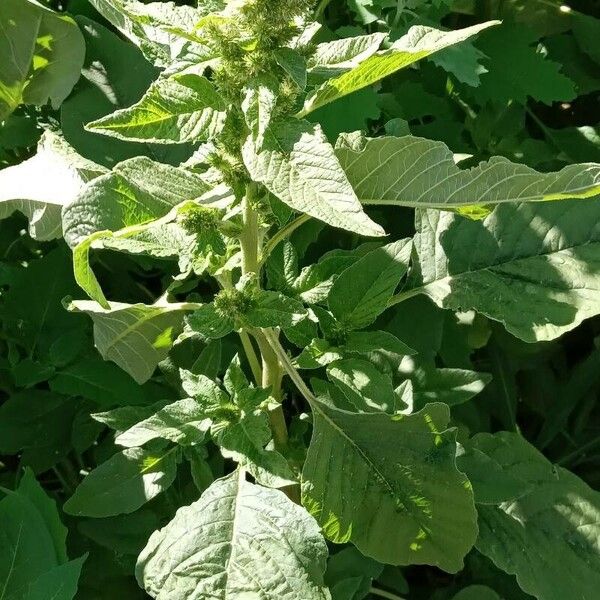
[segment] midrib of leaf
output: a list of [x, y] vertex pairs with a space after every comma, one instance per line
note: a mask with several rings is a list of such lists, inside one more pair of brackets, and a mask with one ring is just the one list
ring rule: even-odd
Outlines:
[[17, 538], [14, 547], [14, 551], [11, 562], [5, 582], [0, 596], [0, 600], [4, 600], [9, 581], [13, 573], [17, 554], [20, 543], [21, 536], [23, 528], [23, 521], [21, 521]]
[[[465, 270], [455, 275], [449, 275], [399, 293], [392, 297], [386, 306], [389, 308], [401, 302], [421, 293], [426, 293], [429, 287], [443, 282], [460, 279], [462, 277], [487, 271], [493, 274], [495, 269], [540, 257], [563, 253], [571, 250], [575, 250], [581, 247], [600, 244], [600, 241], [593, 241], [589, 240], [584, 243], [568, 246], [555, 251], [550, 250], [529, 256], [505, 260], [496, 264], [476, 269]], [[555, 287], [555, 291], [565, 292], [570, 290], [561, 288]], [[550, 288], [549, 282], [545, 281], [543, 287]], [[510, 278], [517, 279], [517, 274], [510, 274]], [[527, 283], [534, 283], [527, 279], [523, 279]], [[569, 288], [572, 289], [587, 289], [585, 288]]]
[[[414, 519], [425, 531], [430, 532], [429, 527], [425, 526], [421, 521], [419, 513], [415, 514], [409, 507], [411, 504], [405, 502], [403, 498], [397, 498], [395, 490], [364, 451], [320, 408], [318, 401], [305, 384], [295, 368], [290, 361], [288, 356], [282, 349], [278, 341], [268, 332], [264, 332], [272, 348], [282, 363], [285, 370], [309, 403], [312, 410], [318, 412], [323, 419], [338, 433], [349, 442], [357, 451], [367, 464], [371, 466], [377, 477], [388, 490], [389, 496], [395, 501], [399, 499]], [[352, 414], [347, 411], [336, 409], [343, 413]]]

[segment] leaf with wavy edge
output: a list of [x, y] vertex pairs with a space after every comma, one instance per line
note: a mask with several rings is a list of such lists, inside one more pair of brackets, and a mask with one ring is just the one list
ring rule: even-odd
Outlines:
[[204, 77], [192, 74], [157, 79], [137, 103], [127, 108], [121, 109], [87, 124], [85, 129], [124, 140], [154, 143], [179, 143], [203, 141], [214, 138], [221, 130], [225, 122], [227, 105], [212, 83]]
[[336, 146], [336, 155], [358, 197], [363, 204], [398, 205], [418, 208], [457, 209], [474, 205], [493, 205], [512, 202], [533, 202], [591, 197], [600, 194], [600, 164], [590, 163], [570, 165], [557, 172], [541, 173], [523, 164], [514, 163], [503, 157], [494, 157], [470, 169], [461, 169], [455, 164], [454, 155], [444, 143], [413, 136], [366, 138], [357, 132], [340, 136]]
[[400, 565], [417, 564], [430, 564], [455, 573], [463, 567], [463, 558], [473, 545], [477, 535], [476, 515], [471, 487], [467, 479], [456, 467], [456, 450], [455, 433], [446, 429], [449, 419], [449, 408], [442, 403], [429, 404], [421, 411], [412, 415], [392, 417], [382, 413], [349, 413], [313, 400], [314, 430], [303, 472], [302, 502], [318, 521], [327, 537], [337, 543], [353, 542], [362, 553], [384, 563]]
[[594, 490], [571, 472], [552, 464], [520, 435], [508, 432], [493, 434], [478, 434], [468, 444], [482, 452], [500, 466], [506, 475], [517, 478], [530, 486], [529, 491], [516, 499], [493, 506], [478, 505], [480, 533], [476, 544], [477, 548], [501, 569], [516, 576], [519, 586], [526, 592], [541, 600], [563, 600], [567, 598], [593, 600], [597, 597], [600, 586], [600, 493]]
[[475, 310], [502, 323], [511, 333], [528, 342], [551, 340], [572, 329], [584, 320], [600, 313], [600, 202], [592, 200], [528, 204], [500, 204], [484, 221], [472, 221], [451, 213], [428, 210], [418, 212], [415, 245], [418, 261], [407, 290], [391, 300], [393, 304], [410, 295], [425, 293], [440, 307], [455, 310]]
[[207, 598], [223, 600], [245, 600], [251, 598], [261, 598], [265, 600], [327, 600], [331, 597], [323, 582], [327, 553], [327, 547], [316, 523], [305, 510], [291, 501], [280, 491], [265, 488], [245, 481], [243, 470], [215, 481], [194, 504], [180, 508], [171, 522], [153, 534], [138, 559], [135, 573], [139, 583], [154, 599], [165, 600], [172, 598]]
[[470, 38], [488, 27], [498, 24], [499, 20], [485, 23], [454, 31], [441, 31], [434, 28], [419, 25], [411, 27], [407, 34], [392, 44], [390, 48], [373, 54], [348, 71], [336, 77], [330, 79], [317, 88], [307, 97], [302, 110], [298, 113], [298, 117], [303, 117], [316, 109], [355, 91], [368, 86], [438, 51]]
[[252, 178], [256, 181], [262, 183], [285, 204], [333, 226], [367, 236], [385, 236], [383, 229], [366, 215], [335, 155], [334, 150], [327, 140], [319, 126], [303, 121], [292, 121], [284, 123], [274, 123], [266, 130], [263, 146], [260, 150], [250, 135], [246, 141], [242, 151], [244, 162]]

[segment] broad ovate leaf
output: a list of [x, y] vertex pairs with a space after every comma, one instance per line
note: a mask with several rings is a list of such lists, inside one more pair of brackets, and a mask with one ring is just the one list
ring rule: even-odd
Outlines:
[[350, 413], [313, 400], [314, 430], [303, 472], [302, 502], [317, 520], [328, 538], [337, 543], [353, 542], [363, 554], [381, 562], [396, 565], [431, 564], [449, 572], [456, 572], [463, 567], [463, 558], [473, 545], [477, 535], [476, 514], [472, 491], [468, 480], [456, 467], [456, 446], [454, 433], [447, 429], [450, 411], [446, 405], [439, 403], [427, 405], [421, 412], [405, 416], [380, 413]]
[[222, 600], [248, 600], [252, 598], [274, 600], [326, 600], [331, 598], [323, 582], [327, 553], [326, 544], [314, 519], [301, 507], [295, 504], [279, 491], [265, 488], [245, 481], [243, 470], [215, 481], [196, 502], [178, 510], [173, 520], [162, 529], [153, 534], [138, 559], [136, 574], [138, 581], [150, 596], [158, 600], [173, 598], [211, 598]]
[[600, 312], [600, 202], [596, 200], [538, 204], [500, 205], [482, 221], [469, 220], [451, 213], [432, 210], [420, 211], [417, 216], [417, 233], [415, 240], [418, 261], [411, 287], [413, 293], [424, 293], [441, 307], [456, 310], [475, 310], [503, 323], [510, 332], [528, 342], [551, 340], [572, 329], [584, 320]]
[[495, 505], [478, 505], [480, 533], [476, 545], [478, 550], [490, 558], [500, 569], [515, 575], [522, 590], [541, 600], [562, 600], [566, 598], [594, 599], [600, 584], [600, 493], [594, 490], [572, 473], [551, 463], [521, 436], [515, 433], [501, 432], [497, 434], [478, 434], [472, 441], [472, 446], [491, 458], [507, 475], [525, 482], [530, 488], [528, 492], [514, 500]]
[[393, 44], [389, 49], [377, 52], [373, 54], [348, 71], [330, 79], [315, 89], [307, 98], [303, 107], [298, 116], [304, 116], [320, 107], [362, 88], [366, 87], [438, 51], [468, 39], [490, 26], [498, 23], [496, 20], [455, 31], [447, 32], [420, 25], [412, 27], [407, 33]]
[[140, 156], [123, 161], [114, 167], [113, 171], [99, 177], [85, 186], [71, 203], [63, 208], [62, 217], [64, 239], [73, 248], [89, 235], [102, 230], [117, 231], [123, 228], [151, 221], [167, 214], [173, 207], [200, 196], [209, 190], [209, 186], [196, 174]]
[[570, 165], [557, 172], [541, 173], [523, 164], [514, 163], [503, 157], [494, 157], [470, 169], [461, 169], [455, 164], [454, 155], [444, 143], [411, 136], [395, 137], [364, 138], [359, 133], [340, 136], [336, 149], [336, 155], [356, 193], [362, 203], [426, 208], [453, 209], [475, 205], [493, 205], [512, 202], [533, 202], [591, 197], [600, 194], [600, 164], [590, 163]]
[[129, 304], [113, 302], [108, 303], [109, 308], [104, 308], [94, 301], [73, 301], [69, 306], [70, 310], [87, 313], [91, 317], [94, 324], [94, 344], [105, 360], [111, 360], [132, 376], [140, 385], [148, 380], [152, 375], [158, 363], [166, 357], [176, 336], [181, 328], [184, 315], [200, 307], [192, 303], [175, 303], [160, 305]]
[[386, 308], [388, 303], [400, 281], [407, 271], [412, 248], [411, 239], [404, 239], [376, 249], [368, 253], [346, 269], [337, 277], [329, 293], [328, 303], [332, 314], [346, 329], [361, 329], [372, 323]]
[[176, 474], [176, 456], [173, 448], [153, 451], [154, 450], [139, 448], [128, 448], [115, 454], [87, 475], [64, 505], [64, 511], [69, 514], [78, 516], [105, 517], [133, 512], [170, 486], [174, 481]]
[[304, 121], [286, 123], [273, 123], [267, 130], [262, 148], [258, 148], [252, 137], [248, 138], [243, 148], [244, 162], [254, 180], [263, 184], [284, 203], [296, 210], [307, 214], [333, 226], [367, 236], [384, 236], [384, 230], [369, 218], [363, 210], [358, 199], [336, 157], [333, 148], [326, 139], [320, 127]]
[[61, 522], [55, 502], [47, 496], [30, 469], [26, 469], [15, 490], [3, 489], [3, 496], [0, 502], [0, 516], [3, 534], [0, 538], [0, 581], [2, 581], [2, 597], [11, 600], [38, 600], [49, 598], [60, 600], [71, 600], [77, 592], [77, 584], [84, 557], [68, 562], [66, 547], [67, 530]]
[[71, 17], [55, 12], [32, 0], [2, 0], [2, 9], [0, 13], [0, 112], [0, 123], [22, 103], [42, 106], [50, 102], [53, 108], [57, 109], [70, 92], [79, 78], [84, 59], [85, 49], [83, 38], [77, 26]]
[[35, 239], [43, 241], [62, 236], [61, 217], [61, 208], [73, 201], [87, 182], [104, 173], [106, 169], [79, 156], [61, 137], [48, 131], [41, 137], [36, 155], [16, 165], [0, 170], [0, 219], [6, 218], [16, 211], [23, 213], [29, 219], [29, 233]]
[[210, 139], [220, 132], [225, 122], [227, 104], [210, 81], [204, 77], [191, 74], [158, 79], [138, 102], [130, 107], [120, 110], [87, 124], [86, 129], [125, 140], [138, 142], [161, 143], [173, 143], [196, 142]]

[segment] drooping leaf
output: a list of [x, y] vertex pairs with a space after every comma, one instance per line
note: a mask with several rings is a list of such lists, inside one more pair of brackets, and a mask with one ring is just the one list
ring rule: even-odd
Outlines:
[[[519, 338], [529, 342], [554, 339], [600, 311], [600, 280], [598, 275], [600, 256], [600, 231], [596, 225], [600, 214], [600, 201], [568, 202], [539, 204], [500, 205], [484, 221], [473, 221], [455, 215], [431, 210], [422, 212], [418, 215], [416, 245], [419, 273], [415, 273], [415, 290], [426, 294], [440, 306], [457, 310], [475, 310], [503, 323], [508, 330]], [[477, 243], [477, 252], [472, 251], [473, 243]]]
[[332, 313], [342, 324], [346, 329], [361, 329], [372, 323], [385, 309], [401, 279], [407, 270], [412, 247], [411, 241], [405, 239], [387, 245], [370, 252], [342, 272], [335, 281], [329, 294], [328, 301], [329, 307]]
[[63, 231], [65, 239], [70, 246], [74, 247], [90, 234], [104, 230], [117, 231], [125, 227], [151, 221], [165, 215], [175, 206], [199, 197], [210, 188], [199, 176], [187, 171], [156, 162], [144, 157], [138, 157], [121, 162], [109, 173], [97, 178], [85, 186], [73, 202], [64, 207], [62, 215]]
[[463, 41], [475, 35], [484, 29], [498, 23], [496, 20], [459, 30], [447, 32], [424, 26], [415, 26], [410, 29], [407, 34], [398, 40], [388, 49], [373, 54], [348, 71], [330, 79], [320, 86], [309, 95], [299, 116], [303, 116], [322, 106], [361, 88], [366, 87], [438, 51]]
[[336, 543], [353, 542], [363, 554], [388, 564], [432, 564], [450, 572], [457, 572], [462, 566], [464, 556], [472, 546], [477, 534], [476, 516], [471, 489], [467, 478], [456, 469], [454, 433], [446, 429], [449, 418], [448, 406], [433, 403], [413, 415], [392, 417], [386, 414], [376, 413], [351, 414], [314, 401], [314, 431], [303, 472], [302, 501], [323, 528], [325, 535]]
[[140, 448], [128, 448], [115, 454], [87, 475], [64, 505], [64, 511], [71, 515], [95, 517], [106, 517], [133, 512], [166, 489], [173, 483], [176, 475], [176, 457], [172, 448], [156, 451]]
[[86, 128], [90, 131], [101, 133], [125, 140], [155, 143], [172, 143], [197, 142], [213, 138], [223, 127], [226, 114], [226, 103], [209, 80], [200, 76], [190, 74], [169, 78], [161, 78], [153, 84], [140, 101], [128, 108], [121, 109], [113, 113], [87, 124]]
[[84, 58], [85, 49], [82, 36], [77, 26], [69, 16], [54, 12], [40, 4], [27, 0], [3, 0], [0, 16], [0, 56], [4, 57], [0, 65], [0, 121], [2, 121], [22, 103], [41, 106], [51, 102], [53, 108], [57, 109], [64, 99], [68, 96], [79, 77]]
[[159, 305], [130, 304], [111, 302], [110, 309], [104, 309], [94, 301], [73, 301], [69, 306], [70, 310], [89, 314], [94, 324], [94, 343], [104, 359], [113, 361], [128, 373], [140, 384], [148, 380], [153, 373], [158, 363], [166, 357], [181, 325], [185, 313], [197, 309], [198, 305], [191, 303], [178, 303]]
[[478, 549], [504, 571], [515, 575], [522, 590], [542, 600], [558, 600], [567, 597], [593, 599], [600, 584], [600, 554], [597, 549], [600, 536], [600, 493], [593, 490], [579, 478], [565, 469], [555, 466], [518, 434], [503, 432], [496, 434], [478, 434], [473, 440], [473, 446], [483, 452], [498, 464], [508, 475], [524, 480], [532, 489], [518, 499], [495, 506], [478, 505], [480, 533], [476, 544]]
[[327, 600], [330, 596], [323, 583], [327, 548], [316, 524], [303, 508], [293, 503], [281, 492], [260, 487], [243, 480], [243, 471], [234, 473], [213, 483], [197, 502], [179, 509], [175, 517], [167, 526], [153, 534], [138, 560], [136, 575], [140, 584], [153, 598], [162, 599], [169, 597], [210, 597], [237, 600], [254, 597], [275, 598], [282, 600]]
[[260, 151], [250, 136], [243, 147], [244, 162], [254, 180], [262, 183], [283, 202], [292, 208], [310, 215], [330, 225], [358, 233], [362, 235], [379, 236], [384, 234], [383, 230], [364, 213], [358, 200], [336, 158], [332, 146], [328, 143], [319, 126], [312, 125], [303, 120], [291, 123], [273, 123], [266, 132], [263, 147]]
[[556, 173], [540, 173], [523, 164], [513, 163], [503, 157], [495, 157], [470, 169], [460, 169], [455, 163], [453, 154], [444, 143], [411, 136], [401, 137], [382, 137], [370, 139], [353, 134], [339, 138], [336, 154], [361, 202], [365, 204], [375, 204], [405, 206], [420, 208], [454, 209], [475, 205], [492, 205], [513, 202], [533, 202], [591, 197], [600, 194], [600, 164], [589, 163], [570, 165]]
[[18, 164], [1, 170], [0, 175], [0, 219], [8, 217], [16, 210], [22, 213], [29, 219], [29, 233], [34, 239], [42, 241], [60, 237], [62, 233], [61, 222], [61, 208], [72, 201], [82, 189], [86, 182], [105, 172], [104, 168], [77, 155], [64, 140], [56, 134], [48, 131], [41, 136], [36, 155]]

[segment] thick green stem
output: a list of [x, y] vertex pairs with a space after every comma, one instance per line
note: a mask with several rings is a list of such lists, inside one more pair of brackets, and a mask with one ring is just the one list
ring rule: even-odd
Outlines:
[[246, 331], [240, 329], [239, 335], [248, 361], [257, 385], [262, 385], [263, 373], [258, 358], [256, 354], [251, 340]]
[[404, 598], [392, 593], [375, 587], [371, 587], [369, 591], [373, 595], [390, 600], [404, 600]]
[[253, 206], [257, 192], [255, 184], [248, 184], [246, 190], [246, 195], [243, 201], [243, 209], [244, 229], [240, 239], [242, 254], [242, 273], [248, 273], [253, 272], [258, 274], [258, 215]]
[[[257, 382], [264, 388], [271, 388], [271, 393], [276, 401], [282, 402], [281, 382], [283, 377], [283, 372], [276, 355], [261, 330], [252, 330], [252, 334], [257, 341], [260, 351], [262, 363], [262, 368], [258, 365], [258, 361], [251, 342], [246, 333], [242, 331], [240, 335], [242, 343]], [[253, 205], [257, 195], [257, 185], [252, 183], [247, 185], [243, 208], [244, 230], [240, 238], [240, 242], [242, 254], [242, 273], [256, 273], [259, 277], [260, 267], [258, 259], [259, 253], [259, 223], [258, 214]], [[269, 417], [275, 445], [279, 450], [287, 446], [288, 434], [282, 407], [280, 404], [276, 409], [270, 411]]]
[[[271, 345], [267, 339], [265, 333], [261, 330], [254, 330], [253, 334], [259, 346], [262, 358], [262, 387], [271, 387], [271, 394], [276, 401], [281, 402], [282, 398], [282, 393], [281, 384], [283, 376], [283, 371], [277, 355], [273, 350]], [[269, 413], [271, 427], [275, 444], [280, 449], [285, 448], [288, 442], [288, 433], [282, 406], [280, 405]]]

